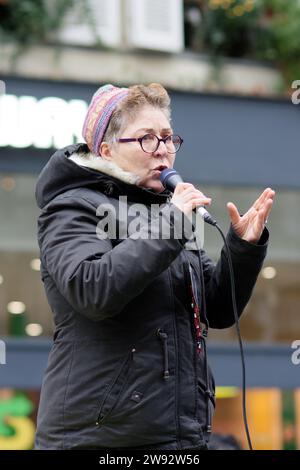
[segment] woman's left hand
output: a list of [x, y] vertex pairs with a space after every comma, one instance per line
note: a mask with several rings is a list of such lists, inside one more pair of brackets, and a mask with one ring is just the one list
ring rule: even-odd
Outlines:
[[260, 238], [272, 207], [275, 195], [275, 191], [270, 188], [266, 188], [246, 213], [241, 217], [235, 205], [231, 202], [227, 202], [227, 207], [233, 228], [238, 235], [243, 239], [256, 244]]

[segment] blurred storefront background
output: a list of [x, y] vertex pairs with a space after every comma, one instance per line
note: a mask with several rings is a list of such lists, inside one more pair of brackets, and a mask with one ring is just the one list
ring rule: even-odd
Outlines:
[[[36, 222], [39, 211], [35, 204], [34, 191], [38, 174], [56, 148], [81, 140], [81, 128], [87, 105], [93, 93], [101, 84], [110, 83], [125, 86], [136, 83], [161, 82], [171, 94], [174, 129], [184, 137], [184, 145], [177, 157], [175, 167], [183, 176], [213, 198], [211, 211], [226, 232], [229, 222], [225, 203], [232, 200], [243, 213], [263, 189], [269, 186], [277, 191], [277, 199], [268, 224], [271, 234], [270, 249], [254, 292], [241, 321], [243, 339], [250, 345], [247, 371], [250, 378], [248, 393], [248, 409], [250, 429], [255, 449], [300, 448], [300, 378], [297, 360], [292, 362], [292, 355], [300, 338], [299, 308], [300, 304], [300, 161], [298, 157], [298, 139], [300, 118], [296, 80], [300, 80], [300, 46], [292, 41], [298, 18], [300, 30], [300, 2], [295, 1], [291, 7], [281, 0], [167, 0], [163, 2], [155, 0], [72, 0], [68, 2], [26, 1], [28, 9], [25, 22], [21, 2], [2, 0], [0, 6], [0, 78], [5, 86], [0, 102], [0, 336], [4, 352], [0, 358], [0, 449], [32, 449], [39, 390], [53, 331], [52, 315], [40, 279], [38, 248], [36, 238]], [[223, 331], [210, 331], [209, 340], [217, 384], [217, 409], [214, 421], [214, 432], [219, 435], [234, 436], [237, 444], [247, 448], [242, 419], [239, 355], [234, 327]], [[204, 246], [210, 256], [216, 260], [222, 245], [219, 234], [206, 226]], [[51, 3], [66, 6], [59, 19]], [[229, 347], [232, 359], [226, 361], [222, 347]]]

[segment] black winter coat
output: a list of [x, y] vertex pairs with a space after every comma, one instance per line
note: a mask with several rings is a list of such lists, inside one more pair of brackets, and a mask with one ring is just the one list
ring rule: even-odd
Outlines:
[[[97, 207], [109, 202], [115, 206], [118, 220], [118, 196], [127, 195], [129, 205], [138, 202], [149, 208], [152, 203], [160, 204], [160, 217], [164, 218], [173, 207], [175, 218], [170, 224], [172, 230], [182, 212], [169, 202], [170, 194], [167, 190], [159, 194], [124, 181], [124, 172], [117, 177], [111, 175], [111, 169], [81, 166], [68, 157], [79, 158], [79, 163], [91, 158], [85, 145], [77, 144], [56, 152], [42, 171], [37, 183], [36, 196], [41, 212], [38, 222], [38, 240], [40, 248], [42, 278], [55, 323], [54, 340], [42, 386], [36, 434], [36, 449], [99, 449], [103, 448], [196, 449], [205, 445], [209, 407], [213, 404], [214, 382], [209, 368], [207, 384], [204, 344], [202, 337], [197, 344], [195, 313], [191, 305], [191, 272], [194, 279], [194, 293], [199, 299], [201, 316], [203, 294], [200, 279], [199, 261], [196, 251], [184, 250], [187, 238], [177, 239], [171, 234], [171, 239], [143, 239], [130, 236], [126, 239], [100, 240], [95, 230], [100, 218], [96, 214]], [[209, 326], [213, 328], [227, 328], [234, 324], [227, 264], [224, 250], [216, 266], [201, 249], [205, 286], [206, 311]], [[238, 310], [240, 314], [248, 301], [265, 256], [268, 234], [265, 229], [259, 244], [255, 245], [242, 240], [230, 228], [227, 238], [234, 265]]]

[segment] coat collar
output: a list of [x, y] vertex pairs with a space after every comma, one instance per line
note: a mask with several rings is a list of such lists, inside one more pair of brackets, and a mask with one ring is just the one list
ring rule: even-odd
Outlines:
[[81, 167], [98, 172], [100, 177], [98, 180], [103, 187], [103, 192], [109, 196], [113, 197], [117, 197], [121, 195], [127, 195], [129, 200], [136, 202], [148, 204], [162, 204], [168, 202], [173, 194], [168, 189], [160, 193], [154, 192], [153, 190], [137, 186], [140, 180], [139, 176], [133, 173], [122, 170], [119, 166], [112, 162], [105, 160], [100, 156], [94, 154], [87, 150], [87, 145], [82, 145], [75, 152], [68, 155], [68, 159]]
[[84, 167], [96, 170], [111, 176], [120, 180], [126, 183], [138, 185], [140, 177], [133, 173], [122, 170], [120, 167], [113, 162], [109, 162], [101, 157], [90, 152], [88, 153], [81, 153], [75, 152], [68, 158], [78, 165]]

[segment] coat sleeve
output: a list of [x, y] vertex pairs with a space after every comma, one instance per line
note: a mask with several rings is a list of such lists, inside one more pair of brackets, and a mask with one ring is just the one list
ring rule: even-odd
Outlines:
[[[153, 280], [157, 276], [167, 268], [183, 249], [186, 238], [180, 239], [174, 236], [177, 225], [182, 223], [182, 212], [172, 204], [168, 204], [160, 210], [159, 215], [163, 224], [169, 224], [171, 237], [167, 239], [151, 239], [147, 236], [148, 226], [142, 227], [143, 235], [138, 238], [134, 234], [114, 246], [110, 239], [98, 239], [96, 230], [98, 220], [95, 207], [87, 201], [70, 196], [65, 196], [54, 201], [43, 211], [39, 218], [39, 241], [41, 257], [49, 274], [54, 281], [59, 291], [76, 311], [95, 321], [99, 321], [116, 315], [121, 312], [125, 305], [142, 292]], [[171, 208], [174, 216], [170, 217]]]
[[[231, 254], [233, 266], [237, 307], [239, 317], [248, 302], [260, 271], [266, 254], [269, 234], [266, 228], [265, 228], [259, 241], [257, 244], [250, 243], [242, 239], [236, 234], [231, 226], [227, 236], [227, 241]], [[232, 304], [231, 288], [228, 264], [225, 247], [223, 247], [220, 258], [216, 266], [203, 251], [202, 258], [204, 275], [207, 316], [210, 327], [219, 329], [231, 327], [235, 321]]]

